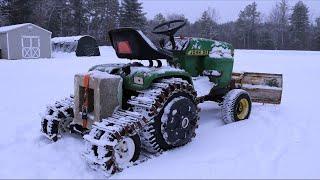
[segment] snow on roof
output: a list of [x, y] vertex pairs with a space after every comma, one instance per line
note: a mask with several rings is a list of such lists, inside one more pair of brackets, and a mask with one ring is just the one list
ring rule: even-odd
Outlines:
[[0, 33], [5, 33], [9, 31], [23, 27], [28, 25], [32, 25], [37, 27], [41, 29], [50, 33], [51, 33], [51, 32], [39, 26], [35, 25], [31, 23], [22, 23], [24, 24], [19, 24], [6, 26], [0, 27]]
[[81, 38], [85, 36], [70, 36], [68, 37], [56, 37], [51, 39], [52, 42], [55, 43], [68, 42], [72, 42], [77, 41]]
[[0, 27], [0, 33], [4, 33], [12, 30], [15, 29], [25, 26], [31, 23], [25, 23], [23, 24], [19, 24], [7, 26]]

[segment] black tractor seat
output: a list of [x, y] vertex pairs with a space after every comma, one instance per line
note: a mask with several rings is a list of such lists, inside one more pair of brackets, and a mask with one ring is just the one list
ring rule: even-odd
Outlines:
[[119, 58], [125, 58], [133, 60], [148, 60], [169, 59], [167, 60], [172, 59], [172, 52], [169, 51], [156, 46], [152, 43], [150, 39], [146, 37], [142, 31], [132, 28], [118, 28], [120, 29], [116, 29], [109, 31], [109, 35], [112, 45], [116, 52], [116, 53]]

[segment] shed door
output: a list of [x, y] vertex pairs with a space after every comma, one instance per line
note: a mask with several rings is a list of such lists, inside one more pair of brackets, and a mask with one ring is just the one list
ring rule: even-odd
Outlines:
[[32, 58], [39, 58], [40, 56], [40, 37], [38, 36], [22, 36], [22, 57], [25, 58], [29, 59]]

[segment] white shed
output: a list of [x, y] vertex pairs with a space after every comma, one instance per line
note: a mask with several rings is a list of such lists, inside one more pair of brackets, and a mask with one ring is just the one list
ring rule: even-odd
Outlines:
[[0, 59], [26, 59], [47, 58], [51, 58], [51, 37], [52, 33], [49, 31], [36, 25], [29, 23], [23, 23], [25, 24], [20, 24], [8, 26], [0, 27], [0, 48], [1, 50]]

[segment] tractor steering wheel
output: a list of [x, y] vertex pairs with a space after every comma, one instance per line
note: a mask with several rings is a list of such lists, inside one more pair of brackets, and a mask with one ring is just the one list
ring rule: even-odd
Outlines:
[[173, 36], [179, 29], [186, 25], [186, 21], [184, 20], [171, 20], [173, 21], [168, 21], [161, 24], [155, 27], [154, 28], [152, 32], [153, 33], [157, 34], [161, 34], [169, 36]]
[[174, 39], [174, 34], [180, 29], [184, 26], [186, 25], [186, 20], [171, 20], [173, 21], [168, 21], [161, 24], [153, 28], [153, 29], [152, 33], [156, 34], [160, 34], [164, 35], [169, 36], [170, 40], [172, 44], [172, 49], [174, 50], [176, 46]]

